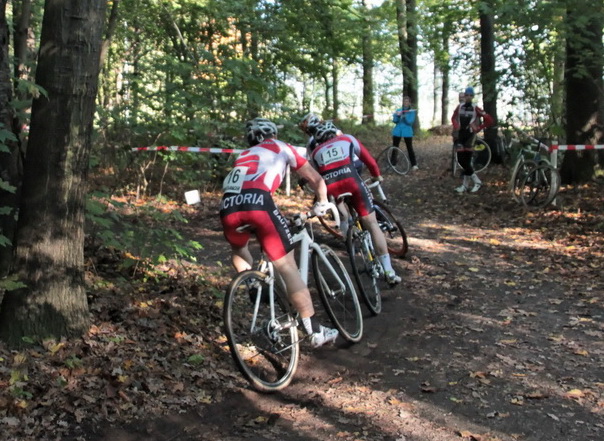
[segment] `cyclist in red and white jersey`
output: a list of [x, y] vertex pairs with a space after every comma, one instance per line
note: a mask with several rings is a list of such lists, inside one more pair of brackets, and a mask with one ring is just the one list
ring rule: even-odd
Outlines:
[[373, 206], [373, 201], [371, 193], [362, 180], [354, 165], [354, 155], [358, 156], [367, 167], [374, 180], [382, 180], [379, 168], [375, 160], [361, 142], [352, 135], [344, 134], [338, 135], [338, 129], [330, 120], [317, 125], [314, 135], [319, 145], [312, 151], [311, 160], [327, 184], [327, 193], [337, 199], [342, 193], [352, 193], [351, 199], [352, 205], [359, 215], [364, 226], [370, 233], [384, 271], [386, 279], [389, 284], [401, 283], [401, 279], [394, 271], [387, 248], [387, 243], [384, 235], [378, 224]]
[[[464, 93], [464, 100], [455, 110], [451, 118], [453, 129], [454, 146], [456, 151], [458, 161], [463, 170], [463, 181], [461, 185], [454, 190], [459, 193], [464, 193], [468, 191], [476, 192], [482, 187], [482, 182], [474, 171], [472, 164], [472, 157], [477, 133], [483, 129], [491, 126], [494, 122], [493, 118], [481, 108], [472, 103], [474, 96], [474, 91], [473, 87], [467, 87]], [[471, 181], [474, 184], [470, 190]]]
[[[223, 182], [223, 195], [220, 208], [220, 215], [225, 237], [231, 246], [233, 267], [239, 272], [252, 268], [253, 260], [248, 245], [252, 232], [256, 235], [266, 255], [283, 278], [290, 301], [300, 315], [305, 331], [309, 334], [312, 346], [317, 347], [336, 340], [338, 331], [320, 325], [314, 317], [315, 312], [309, 290], [301, 278], [293, 253], [292, 235], [285, 219], [275, 204], [272, 196], [282, 182], [288, 165], [306, 180], [317, 196], [319, 201], [313, 206], [313, 212], [319, 216], [324, 215], [327, 207], [327, 196], [325, 183], [321, 177], [305, 159], [291, 145], [276, 139], [277, 129], [275, 124], [265, 118], [256, 118], [246, 123], [246, 134], [250, 148], [244, 150], [236, 160], [233, 168]], [[250, 225], [250, 229], [236, 231], [242, 225]]]

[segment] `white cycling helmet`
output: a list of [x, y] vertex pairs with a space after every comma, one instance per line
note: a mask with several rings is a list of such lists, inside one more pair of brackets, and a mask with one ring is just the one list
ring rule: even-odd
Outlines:
[[332, 138], [337, 135], [338, 131], [337, 127], [333, 123], [330, 119], [321, 123], [316, 126], [314, 134], [315, 139], [320, 143], [324, 142]]
[[253, 146], [264, 141], [265, 139], [274, 137], [278, 134], [277, 126], [272, 122], [267, 119], [258, 117], [251, 120], [246, 123], [246, 133], [248, 144], [251, 146]]
[[299, 128], [305, 133], [312, 136], [317, 126], [322, 122], [320, 118], [316, 114], [312, 113], [307, 113], [309, 114], [305, 115], [299, 124]]

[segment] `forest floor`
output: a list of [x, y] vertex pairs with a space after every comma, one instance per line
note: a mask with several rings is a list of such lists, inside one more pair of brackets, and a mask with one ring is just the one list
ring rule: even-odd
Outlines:
[[[583, 441], [604, 439], [604, 185], [600, 182], [561, 190], [557, 206], [529, 212], [513, 201], [505, 185], [509, 170], [494, 165], [481, 175], [485, 186], [476, 194], [453, 193], [461, 178], [452, 178], [449, 167], [449, 138], [431, 138], [415, 143], [421, 169], [406, 176], [386, 175], [385, 187], [394, 212], [403, 220], [411, 244], [407, 257], [393, 262], [404, 282], [384, 294], [383, 313], [375, 317], [366, 314], [364, 338], [352, 346], [338, 340], [336, 345], [313, 350], [305, 348], [293, 383], [281, 393], [261, 394], [251, 389], [233, 365], [222, 330], [222, 295], [233, 273], [217, 216], [218, 194], [205, 193], [202, 208], [180, 207], [190, 222], [180, 232], [204, 244], [196, 262], [165, 263], [162, 276], [118, 276], [116, 258], [101, 251], [89, 256], [89, 300], [94, 322], [90, 332], [79, 341], [50, 342], [17, 353], [0, 346], [0, 438], [4, 441], [72, 440], [103, 441], [234, 441], [239, 440], [450, 441]], [[281, 197], [279, 203], [287, 213], [309, 206], [302, 195]], [[343, 252], [343, 246], [319, 231], [319, 238]]]

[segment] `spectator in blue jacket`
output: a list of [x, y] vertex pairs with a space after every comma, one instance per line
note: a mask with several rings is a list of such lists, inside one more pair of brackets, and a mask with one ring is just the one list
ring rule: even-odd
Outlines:
[[392, 141], [394, 146], [399, 147], [401, 139], [404, 139], [406, 146], [412, 170], [418, 170], [417, 162], [413, 147], [413, 127], [416, 118], [417, 110], [411, 108], [411, 101], [410, 97], [406, 96], [403, 99], [403, 106], [395, 111], [393, 114], [392, 122], [396, 124], [392, 131]]

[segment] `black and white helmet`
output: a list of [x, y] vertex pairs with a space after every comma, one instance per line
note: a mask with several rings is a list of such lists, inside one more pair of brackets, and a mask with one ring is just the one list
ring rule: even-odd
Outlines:
[[246, 135], [249, 146], [253, 146], [262, 142], [267, 138], [271, 138], [277, 136], [278, 131], [276, 125], [272, 122], [267, 119], [258, 117], [251, 120], [246, 123]]
[[299, 124], [299, 128], [308, 135], [313, 135], [316, 128], [322, 121], [320, 117], [313, 113], [309, 113], [305, 115]]
[[330, 139], [338, 134], [338, 130], [331, 120], [330, 120], [319, 123], [316, 127], [314, 134], [315, 139], [320, 143], [322, 143]]

